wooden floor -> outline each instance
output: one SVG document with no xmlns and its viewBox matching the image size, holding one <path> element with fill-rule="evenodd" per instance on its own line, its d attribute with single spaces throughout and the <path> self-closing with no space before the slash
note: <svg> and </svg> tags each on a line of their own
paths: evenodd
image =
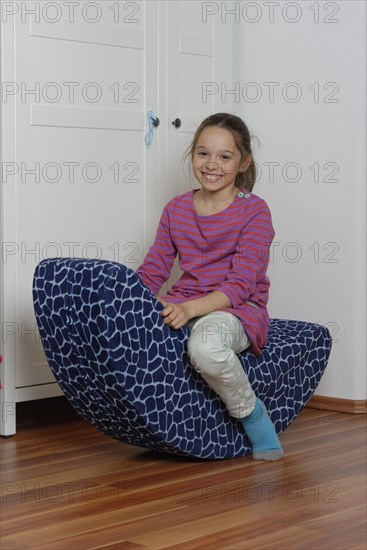
<svg viewBox="0 0 367 550">
<path fill-rule="evenodd" d="M 64 398 L 38 401 L 36 414 L 33 403 L 18 404 L 18 432 L 16 436 L 1 440 L 2 478 L 1 550 L 26 549 L 118 549 L 127 550 L 160 549 L 244 550 L 248 549 L 295 550 L 366 550 L 366 416 L 306 409 L 281 437 L 286 456 L 282 461 L 275 463 L 254 462 L 250 457 L 218 462 L 193 460 L 161 455 L 114 441 L 96 430 L 74 413 Z"/>
</svg>

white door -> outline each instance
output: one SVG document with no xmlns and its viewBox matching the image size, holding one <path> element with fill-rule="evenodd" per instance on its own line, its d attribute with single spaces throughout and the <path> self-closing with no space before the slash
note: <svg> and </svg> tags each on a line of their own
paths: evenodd
<svg viewBox="0 0 367 550">
<path fill-rule="evenodd" d="M 2 81 L 7 83 L 2 109 L 3 223 L 3 263 L 2 350 L 4 357 L 1 375 L 2 433 L 7 435 L 15 432 L 14 402 L 46 397 L 60 393 L 47 363 L 40 343 L 33 311 L 31 286 L 35 265 L 44 258 L 62 256 L 110 259 L 135 268 L 141 263 L 152 241 L 163 206 L 173 195 L 188 191 L 193 186 L 185 179 L 181 162 L 182 155 L 200 121 L 211 112 L 231 108 L 222 104 L 220 95 L 204 93 L 214 84 L 230 80 L 232 63 L 231 50 L 231 26 L 213 17 L 204 17 L 202 1 L 141 1 L 91 2 L 84 0 L 74 3 L 60 1 L 47 3 L 30 1 L 13 4 L 19 9 L 2 18 Z M 152 110 L 161 119 L 150 148 L 146 149 L 147 113 Z M 182 125 L 177 129 L 171 122 L 179 117 Z M 175 269 L 171 281 L 180 275 Z"/>
<path fill-rule="evenodd" d="M 16 388 L 15 401 L 58 394 L 58 387 L 48 366 L 40 343 L 33 312 L 32 279 L 36 264 L 44 258 L 62 256 L 111 259 L 134 268 L 142 261 L 145 250 L 145 208 L 157 194 L 157 179 L 148 176 L 155 173 L 157 164 L 157 150 L 151 150 L 147 158 L 144 137 L 146 129 L 146 111 L 157 108 L 157 2 L 79 2 L 72 13 L 66 9 L 67 3 L 47 3 L 49 10 L 43 11 L 44 3 L 27 1 L 17 4 L 28 9 L 15 14 L 3 23 L 3 40 L 7 47 L 2 78 L 7 81 L 5 111 L 15 105 L 15 133 L 5 137 L 3 152 L 3 284 L 5 288 L 2 325 L 4 368 L 2 399 L 6 402 L 13 401 L 12 388 Z M 11 50 L 14 46 L 13 76 L 11 74 Z"/>
</svg>

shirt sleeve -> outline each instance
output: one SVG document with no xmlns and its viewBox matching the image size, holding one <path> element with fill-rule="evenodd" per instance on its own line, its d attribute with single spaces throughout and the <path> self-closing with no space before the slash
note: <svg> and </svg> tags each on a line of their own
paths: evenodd
<svg viewBox="0 0 367 550">
<path fill-rule="evenodd" d="M 269 262 L 269 255 L 270 247 L 275 235 L 269 208 L 265 202 L 250 217 L 240 234 L 232 260 L 231 268 L 227 274 L 225 279 L 216 290 L 222 291 L 230 300 L 233 308 L 236 308 L 247 300 L 255 291 L 258 281 L 266 276 L 266 273 Z"/>
<path fill-rule="evenodd" d="M 169 216 L 168 205 L 166 205 L 162 213 L 156 234 L 155 240 L 148 252 L 142 264 L 136 269 L 136 273 L 153 294 L 157 294 L 163 284 L 169 277 L 177 252 L 177 250 L 172 240 L 170 233 L 170 220 Z"/>
</svg>

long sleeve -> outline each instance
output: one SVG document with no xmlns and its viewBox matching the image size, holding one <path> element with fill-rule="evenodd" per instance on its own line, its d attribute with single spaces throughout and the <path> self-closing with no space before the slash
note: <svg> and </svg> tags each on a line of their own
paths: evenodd
<svg viewBox="0 0 367 550">
<path fill-rule="evenodd" d="M 251 217 L 241 232 L 232 261 L 231 267 L 224 280 L 217 289 L 225 293 L 230 300 L 233 308 L 236 308 L 247 300 L 255 292 L 257 284 L 262 278 L 266 280 L 266 272 L 269 261 L 269 252 L 275 233 L 272 223 L 270 210 L 266 204 L 263 204 Z"/>
<path fill-rule="evenodd" d="M 142 264 L 136 269 L 136 273 L 150 290 L 152 293 L 156 294 L 169 277 L 177 252 L 177 250 L 172 240 L 170 232 L 170 225 L 168 205 L 166 205 L 162 213 L 156 234 L 155 240 L 153 244 L 150 248 Z"/>
</svg>

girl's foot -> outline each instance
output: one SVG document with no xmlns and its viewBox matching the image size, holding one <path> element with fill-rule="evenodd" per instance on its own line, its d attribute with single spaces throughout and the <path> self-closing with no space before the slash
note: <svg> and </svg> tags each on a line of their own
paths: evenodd
<svg viewBox="0 0 367 550">
<path fill-rule="evenodd" d="M 244 418 L 240 419 L 243 426 L 252 446 L 252 459 L 257 460 L 274 461 L 279 460 L 283 457 L 284 453 L 275 430 L 275 428 L 267 412 L 265 405 L 260 399 L 256 398 L 256 403 L 255 408 L 251 414 Z"/>
</svg>

